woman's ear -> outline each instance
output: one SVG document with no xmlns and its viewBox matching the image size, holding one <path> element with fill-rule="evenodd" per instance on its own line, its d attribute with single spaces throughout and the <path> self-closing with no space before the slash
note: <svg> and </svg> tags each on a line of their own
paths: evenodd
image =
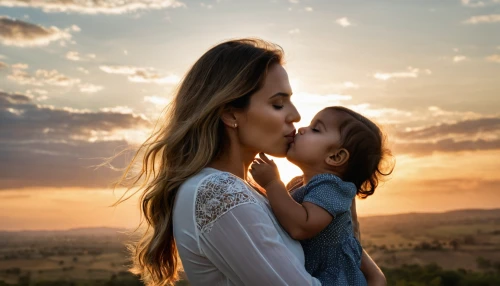
<svg viewBox="0 0 500 286">
<path fill-rule="evenodd" d="M 238 126 L 238 122 L 237 122 L 235 113 L 235 109 L 231 107 L 226 107 L 228 108 L 225 108 L 222 114 L 221 119 L 225 125 L 232 128 L 236 128 Z"/>
<path fill-rule="evenodd" d="M 349 159 L 349 153 L 345 148 L 341 148 L 333 151 L 334 152 L 329 153 L 325 161 L 328 165 L 336 167 L 339 167 L 347 163 Z"/>
</svg>

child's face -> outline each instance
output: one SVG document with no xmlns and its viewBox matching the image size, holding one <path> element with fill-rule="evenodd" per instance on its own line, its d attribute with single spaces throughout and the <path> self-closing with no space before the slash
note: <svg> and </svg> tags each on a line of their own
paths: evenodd
<svg viewBox="0 0 500 286">
<path fill-rule="evenodd" d="M 339 125 L 341 116 L 345 116 L 341 112 L 329 110 L 322 110 L 313 119 L 308 127 L 300 128 L 291 145 L 287 153 L 287 159 L 301 168 L 311 168 L 315 169 L 320 168 L 326 165 L 325 161 L 331 152 L 341 147 Z"/>
</svg>

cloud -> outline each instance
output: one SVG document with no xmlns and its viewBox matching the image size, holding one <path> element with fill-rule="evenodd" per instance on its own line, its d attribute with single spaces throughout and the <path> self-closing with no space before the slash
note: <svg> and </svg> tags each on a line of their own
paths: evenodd
<svg viewBox="0 0 500 286">
<path fill-rule="evenodd" d="M 476 8 L 477 7 L 484 7 L 485 5 L 485 3 L 481 1 L 473 0 L 461 0 L 463 6 Z"/>
<path fill-rule="evenodd" d="M 44 46 L 54 41 L 62 41 L 71 39 L 70 29 L 62 30 L 56 27 L 46 27 L 10 18 L 4 16 L 0 16 L 0 42 L 5 45 L 12 46 L 23 47 Z"/>
<path fill-rule="evenodd" d="M 138 138 L 147 136 L 147 131 L 153 126 L 144 116 L 131 113 L 123 113 L 111 110 L 94 112 L 37 105 L 27 95 L 0 92 L 0 120 L 2 124 L 0 135 L 0 188 L 15 188 L 31 186 L 71 187 L 107 187 L 120 173 L 107 168 L 102 168 L 95 171 L 89 167 L 103 162 L 102 158 L 114 155 L 119 150 L 128 146 Z M 126 164 L 126 158 L 119 158 L 115 166 L 121 167 Z"/>
<path fill-rule="evenodd" d="M 453 123 L 442 123 L 427 127 L 410 129 L 405 132 L 401 132 L 397 134 L 397 137 L 401 139 L 422 140 L 433 140 L 451 136 L 455 137 L 463 135 L 467 135 L 469 137 L 477 137 L 482 134 L 495 133 L 500 133 L 500 117 L 489 117 L 485 118 L 473 119 L 460 121 Z"/>
<path fill-rule="evenodd" d="M 289 0 L 289 3 L 296 4 L 300 3 L 299 2 L 299 0 Z"/>
<path fill-rule="evenodd" d="M 467 59 L 467 57 L 462 55 L 456 55 L 458 56 L 454 56 L 453 61 L 454 62 L 458 63 L 459 62 L 463 61 Z"/>
<path fill-rule="evenodd" d="M 84 61 L 89 59 L 93 59 L 97 56 L 94 54 L 89 54 L 85 56 L 76 51 L 68 51 L 65 56 L 66 58 L 67 59 L 73 61 Z"/>
<path fill-rule="evenodd" d="M 121 14 L 143 10 L 154 10 L 168 8 L 173 8 L 186 7 L 185 3 L 175 0 L 135 0 L 113 1 L 91 1 L 69 0 L 54 0 L 50 1 L 28 0 L 0 0 L 0 6 L 9 7 L 29 7 L 42 9 L 45 12 L 70 12 L 86 14 Z"/>
<path fill-rule="evenodd" d="M 78 67 L 77 70 L 85 74 L 89 74 L 89 71 L 86 69 L 82 67 Z"/>
<path fill-rule="evenodd" d="M 486 117 L 482 118 L 458 121 L 453 123 L 442 123 L 430 126 L 417 128 L 411 128 L 403 132 L 398 132 L 394 134 L 396 138 L 396 147 L 399 153 L 418 155 L 427 155 L 436 152 L 448 152 L 471 151 L 500 149 L 500 117 Z"/>
<path fill-rule="evenodd" d="M 134 82 L 145 83 L 168 84 L 176 84 L 180 82 L 180 77 L 176 75 L 171 74 L 167 76 L 162 75 L 157 71 L 153 68 L 149 68 L 128 66 L 111 66 L 104 65 L 99 68 L 106 73 L 127 75 L 129 81 Z"/>
<path fill-rule="evenodd" d="M 114 113 L 129 114 L 133 114 L 133 109 L 127 106 L 114 106 L 116 107 L 111 107 L 101 108 L 100 111 L 108 113 Z"/>
<path fill-rule="evenodd" d="M 359 85 L 357 84 L 351 83 L 353 82 L 347 81 L 349 82 L 344 82 L 343 84 L 344 88 L 349 89 L 358 89 L 359 87 Z"/>
<path fill-rule="evenodd" d="M 415 116 L 412 112 L 390 108 L 372 107 L 372 105 L 367 103 L 362 103 L 364 104 L 347 105 L 347 107 L 381 124 L 399 124 Z"/>
<path fill-rule="evenodd" d="M 500 14 L 492 14 L 488 15 L 474 16 L 464 21 L 465 24 L 474 24 L 489 23 L 493 23 L 500 22 Z"/>
<path fill-rule="evenodd" d="M 9 65 L 5 63 L 0 61 L 0 70 L 5 69 L 9 67 Z"/>
<path fill-rule="evenodd" d="M 76 78 L 71 78 L 65 75 L 60 73 L 56 70 L 46 70 L 40 69 L 36 71 L 34 75 L 30 75 L 29 73 L 24 70 L 20 69 L 13 69 L 11 74 L 7 76 L 8 79 L 16 82 L 21 85 L 27 85 L 42 86 L 46 85 L 61 86 L 72 86 L 76 84 L 80 83 L 80 79 Z"/>
<path fill-rule="evenodd" d="M 22 63 L 18 63 L 13 65 L 12 64 L 12 69 L 26 69 L 30 66 L 27 64 Z"/>
<path fill-rule="evenodd" d="M 478 0 L 461 0 L 461 2 L 464 7 L 477 8 L 495 5 L 495 3 L 500 3 L 500 0 L 489 0 L 486 2 L 485 2 Z"/>
<path fill-rule="evenodd" d="M 79 53 L 75 51 L 69 51 L 68 53 L 67 51 L 66 57 L 68 60 L 77 61 L 81 60 Z"/>
<path fill-rule="evenodd" d="M 347 27 L 352 25 L 348 19 L 349 18 L 344 17 L 342 18 L 340 18 L 336 20 L 336 23 L 343 27 Z"/>
<path fill-rule="evenodd" d="M 408 67 L 408 71 L 401 72 L 387 73 L 378 72 L 374 74 L 374 78 L 375 78 L 379 80 L 388 80 L 392 78 L 417 78 L 422 72 L 420 69 L 416 68 Z M 433 72 L 427 69 L 423 71 L 424 73 L 429 75 Z"/>
<path fill-rule="evenodd" d="M 323 88 L 321 89 L 327 90 L 330 92 L 338 92 L 351 89 L 358 89 L 359 87 L 359 85 L 350 81 L 344 81 L 346 82 L 338 83 L 331 83 L 320 86 Z"/>
<path fill-rule="evenodd" d="M 288 33 L 292 35 L 295 34 L 299 34 L 300 32 L 301 31 L 297 28 L 295 29 L 289 30 L 289 32 Z"/>
<path fill-rule="evenodd" d="M 496 55 L 492 55 L 486 58 L 486 60 L 497 63 L 500 63 L 500 55 L 494 54 Z"/>
<path fill-rule="evenodd" d="M 450 139 L 445 139 L 434 142 L 426 142 L 396 143 L 394 149 L 396 154 L 405 154 L 418 156 L 422 156 L 429 155 L 435 152 L 452 152 L 471 151 L 492 150 L 496 150 L 500 149 L 500 140 L 485 140 L 481 139 L 475 140 L 471 140 L 457 141 L 453 139 L 449 138 Z"/>
<path fill-rule="evenodd" d="M 47 100 L 48 98 L 47 93 L 48 95 L 48 91 L 40 89 L 29 89 L 25 92 L 27 96 L 35 100 L 40 102 L 41 101 Z"/>
<path fill-rule="evenodd" d="M 314 11 L 312 7 L 307 7 L 306 6 L 305 11 L 309 12 L 313 12 Z"/>
<path fill-rule="evenodd" d="M 466 112 L 450 111 L 441 109 L 440 107 L 435 106 L 431 106 L 426 109 L 430 113 L 425 113 L 425 118 L 432 118 L 433 122 L 434 122 L 439 119 L 443 121 L 454 122 L 465 120 L 478 119 L 484 117 L 484 116 L 478 113 L 468 111 Z"/>
<path fill-rule="evenodd" d="M 200 2 L 200 5 L 202 8 L 211 9 L 213 8 L 213 5 L 207 4 L 206 4 L 202 2 L 201 4 Z"/>
<path fill-rule="evenodd" d="M 148 102 L 162 107 L 162 108 L 167 105 L 170 101 L 170 99 L 164 97 L 152 96 L 145 96 L 144 98 L 144 102 Z"/>
<path fill-rule="evenodd" d="M 86 84 L 82 84 L 79 86 L 79 90 L 84 93 L 95 93 L 103 89 L 103 86 L 96 85 L 85 83 Z"/>
<path fill-rule="evenodd" d="M 334 105 L 339 103 L 342 101 L 347 101 L 352 100 L 352 96 L 348 95 L 336 94 L 317 94 L 305 93 L 301 92 L 296 96 L 294 96 L 294 103 L 310 103 L 311 105 L 316 104 L 320 104 L 324 106 Z"/>
</svg>

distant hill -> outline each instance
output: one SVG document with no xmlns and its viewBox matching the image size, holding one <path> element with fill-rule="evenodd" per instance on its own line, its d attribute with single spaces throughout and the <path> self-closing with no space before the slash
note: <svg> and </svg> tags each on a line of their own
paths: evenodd
<svg viewBox="0 0 500 286">
<path fill-rule="evenodd" d="M 43 236 L 56 236 L 60 235 L 69 236 L 80 236 L 84 235 L 91 236 L 114 236 L 118 233 L 122 233 L 128 231 L 127 229 L 123 228 L 98 227 L 96 228 L 77 228 L 65 230 L 34 230 L 12 231 L 0 231 L 0 235 L 17 234 L 21 234 L 24 236 L 36 236 L 34 237 Z"/>
<path fill-rule="evenodd" d="M 469 209 L 467 210 L 459 210 L 440 213 L 411 213 L 391 215 L 360 217 L 359 220 L 361 227 L 361 231 L 368 233 L 376 232 L 393 231 L 397 230 L 402 231 L 408 231 L 425 229 L 445 225 L 454 225 L 458 224 L 463 225 L 473 225 L 485 223 L 500 222 L 500 209 L 492 209 L 488 210 L 480 209 Z"/>
<path fill-rule="evenodd" d="M 360 217 L 359 220 L 363 233 L 367 233 L 389 231 L 399 230 L 400 231 L 430 228 L 442 225 L 455 225 L 453 224 L 470 225 L 479 224 L 489 222 L 498 222 L 500 225 L 500 209 L 491 209 L 487 210 L 481 209 L 470 209 L 466 210 L 459 210 L 440 213 L 411 213 L 388 215 L 383 215 Z M 96 228 L 77 228 L 65 230 L 36 230 L 14 231 L 0 231 L 0 235 L 4 235 L 16 233 L 26 236 L 56 236 L 60 235 L 71 236 L 80 236 L 84 235 L 95 236 L 112 236 L 118 233 L 129 232 L 133 230 L 122 228 L 98 227 Z"/>
</svg>

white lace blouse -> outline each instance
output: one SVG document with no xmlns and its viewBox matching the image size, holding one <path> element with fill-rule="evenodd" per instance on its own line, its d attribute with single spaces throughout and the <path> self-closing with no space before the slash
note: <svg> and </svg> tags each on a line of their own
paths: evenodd
<svg viewBox="0 0 500 286">
<path fill-rule="evenodd" d="M 176 197 L 173 216 L 173 232 L 184 269 L 191 285 L 226 285 L 321 285 L 319 281 L 308 274 L 304 267 L 304 255 L 300 243 L 290 238 L 287 233 L 283 230 L 274 216 L 266 199 L 241 179 L 229 173 L 210 168 L 206 168 L 182 184 Z"/>
</svg>

